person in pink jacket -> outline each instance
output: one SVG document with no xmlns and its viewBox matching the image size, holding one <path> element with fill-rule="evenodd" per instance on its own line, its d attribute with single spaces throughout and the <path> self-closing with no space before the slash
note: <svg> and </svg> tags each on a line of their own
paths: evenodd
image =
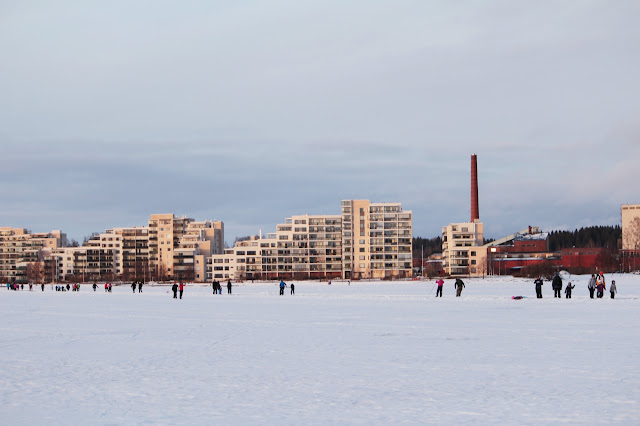
<svg viewBox="0 0 640 426">
<path fill-rule="evenodd" d="M 436 293 L 436 297 L 438 297 L 438 293 L 442 298 L 442 293 L 444 282 L 441 278 L 437 280 L 436 283 L 438 286 Z"/>
</svg>

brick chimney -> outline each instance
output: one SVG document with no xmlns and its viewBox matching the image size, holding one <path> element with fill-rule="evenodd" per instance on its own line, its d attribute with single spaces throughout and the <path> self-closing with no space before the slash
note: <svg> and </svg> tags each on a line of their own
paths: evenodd
<svg viewBox="0 0 640 426">
<path fill-rule="evenodd" d="M 477 165 L 477 158 L 476 154 L 472 154 L 471 159 L 471 223 L 479 219 L 479 211 L 478 188 Z"/>
</svg>

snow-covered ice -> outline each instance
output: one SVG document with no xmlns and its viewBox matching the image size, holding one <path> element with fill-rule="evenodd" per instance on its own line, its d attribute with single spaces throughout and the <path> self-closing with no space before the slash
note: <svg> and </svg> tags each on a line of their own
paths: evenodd
<svg viewBox="0 0 640 426">
<path fill-rule="evenodd" d="M 114 287 L 114 293 L 94 292 L 86 284 L 79 293 L 55 293 L 47 286 L 45 292 L 0 290 L 0 352 L 3 364 L 0 374 L 0 423 L 4 424 L 406 424 L 440 423 L 451 424 L 640 423 L 640 276 L 615 275 L 619 293 L 615 299 L 588 299 L 587 276 L 570 277 L 575 286 L 573 299 L 553 299 L 550 282 L 544 283 L 544 299 L 536 300 L 533 281 L 506 277 L 467 280 L 461 299 L 454 296 L 453 280 L 446 280 L 444 297 L 436 299 L 432 282 L 332 282 L 296 282 L 296 295 L 279 296 L 276 283 L 235 284 L 232 295 L 213 295 L 207 286 L 188 286 L 183 300 L 173 300 L 166 286 L 144 286 L 142 294 L 132 294 L 130 287 Z M 526 300 L 511 300 L 512 295 L 526 295 Z"/>
</svg>

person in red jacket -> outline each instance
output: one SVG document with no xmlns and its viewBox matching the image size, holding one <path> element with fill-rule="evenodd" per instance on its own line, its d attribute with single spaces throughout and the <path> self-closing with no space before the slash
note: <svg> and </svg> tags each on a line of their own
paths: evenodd
<svg viewBox="0 0 640 426">
<path fill-rule="evenodd" d="M 442 298 L 442 293 L 444 281 L 442 279 L 438 279 L 436 282 L 436 283 L 438 286 L 436 293 L 436 297 L 438 297 L 438 293 Z"/>
<path fill-rule="evenodd" d="M 184 288 L 184 284 L 181 282 L 179 285 L 179 298 L 182 299 L 183 292 Z"/>
</svg>

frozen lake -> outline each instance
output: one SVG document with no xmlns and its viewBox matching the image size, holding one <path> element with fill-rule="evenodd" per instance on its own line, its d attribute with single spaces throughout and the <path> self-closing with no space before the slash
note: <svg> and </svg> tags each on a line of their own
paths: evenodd
<svg viewBox="0 0 640 426">
<path fill-rule="evenodd" d="M 93 292 L 87 284 L 77 293 L 40 292 L 0 290 L 0 352 L 4 363 L 0 375 L 0 422 L 4 424 L 368 424 L 469 423 L 522 424 L 566 422 L 588 424 L 601 423 L 640 424 L 640 276 L 615 276 L 619 292 L 616 299 L 588 299 L 587 276 L 570 277 L 575 286 L 573 299 L 553 299 L 550 282 L 544 284 L 544 299 L 536 300 L 533 281 L 510 278 L 467 279 L 461 299 L 454 296 L 453 280 L 446 280 L 444 298 L 434 298 L 433 282 L 355 283 L 296 282 L 296 295 L 279 296 L 276 283 L 235 284 L 232 295 L 212 295 L 210 287 L 188 286 L 183 300 L 173 300 L 167 287 L 144 286 L 142 294 L 132 294 L 130 287 L 115 287 L 113 293 Z M 526 300 L 511 300 L 513 295 L 526 295 Z"/>
</svg>

